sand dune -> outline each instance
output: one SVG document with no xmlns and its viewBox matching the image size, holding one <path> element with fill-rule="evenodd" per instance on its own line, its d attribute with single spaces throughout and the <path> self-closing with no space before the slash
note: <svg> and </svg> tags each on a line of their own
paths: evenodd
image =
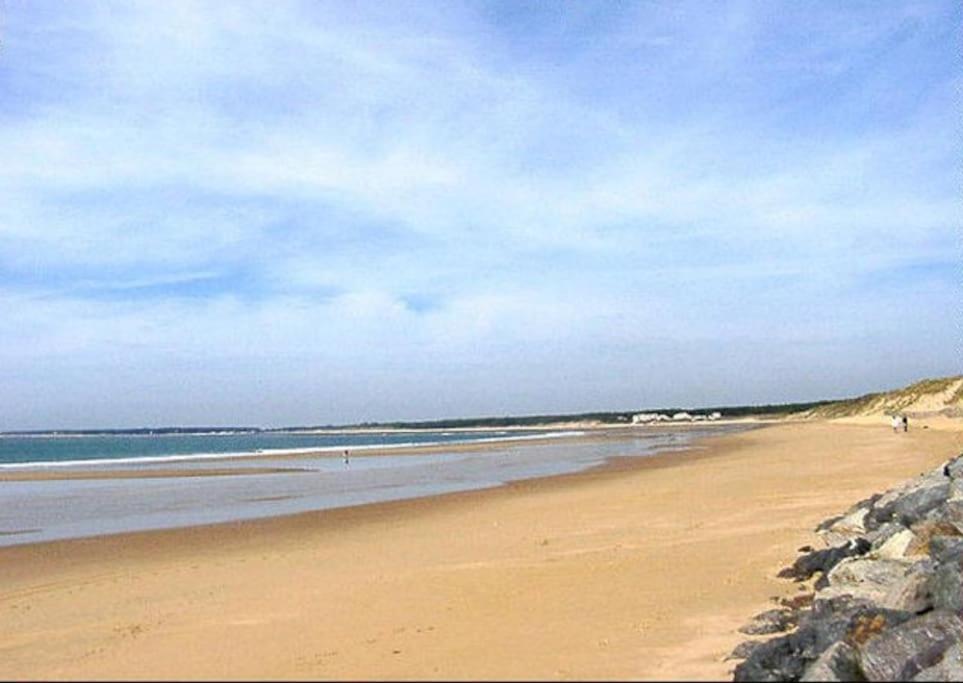
<svg viewBox="0 0 963 683">
<path fill-rule="evenodd" d="M 938 415 L 953 417 L 963 417 L 963 375 L 942 378 L 922 380 L 901 389 L 869 394 L 853 399 L 836 402 L 815 408 L 799 415 L 805 418 L 828 419 L 862 417 L 883 417 L 898 413 L 905 414 L 911 417 L 928 417 Z"/>
</svg>

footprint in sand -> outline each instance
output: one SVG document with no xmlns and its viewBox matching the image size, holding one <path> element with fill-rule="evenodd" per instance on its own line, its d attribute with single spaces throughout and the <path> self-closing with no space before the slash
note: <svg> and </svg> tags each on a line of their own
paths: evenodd
<svg viewBox="0 0 963 683">
<path fill-rule="evenodd" d="M 144 627 L 140 624 L 134 624 L 132 625 L 115 627 L 114 631 L 124 637 L 130 637 L 135 638 L 144 632 Z"/>
</svg>

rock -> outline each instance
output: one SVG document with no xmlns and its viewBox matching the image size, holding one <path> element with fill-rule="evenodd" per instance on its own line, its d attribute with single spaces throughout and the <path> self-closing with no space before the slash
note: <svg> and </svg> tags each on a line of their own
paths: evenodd
<svg viewBox="0 0 963 683">
<path fill-rule="evenodd" d="M 917 477 L 888 490 L 879 496 L 873 504 L 871 511 L 889 507 L 900 498 L 915 490 L 919 489 L 924 483 L 921 478 Z"/>
<path fill-rule="evenodd" d="M 908 528 L 897 522 L 888 522 L 866 533 L 865 537 L 872 545 L 873 549 L 878 549 L 892 537 Z"/>
<path fill-rule="evenodd" d="M 854 530 L 847 530 L 842 532 L 833 530 L 819 532 L 820 537 L 825 547 L 829 548 L 841 546 L 851 541 L 856 538 L 862 537 L 867 532 L 858 532 Z"/>
<path fill-rule="evenodd" d="M 958 681 L 963 680 L 963 658 L 960 645 L 956 644 L 947 649 L 941 661 L 934 665 L 924 669 L 910 680 L 914 681 Z"/>
<path fill-rule="evenodd" d="M 931 558 L 935 561 L 939 563 L 963 559 L 963 537 L 936 536 L 930 540 L 929 549 Z"/>
<path fill-rule="evenodd" d="M 904 527 L 900 527 L 901 530 L 893 534 L 872 551 L 872 555 L 877 558 L 895 560 L 902 560 L 905 556 L 908 548 L 913 542 L 916 537 L 914 532 Z"/>
<path fill-rule="evenodd" d="M 793 578 L 798 581 L 806 580 L 817 572 L 827 573 L 841 561 L 845 558 L 862 555 L 870 550 L 871 545 L 866 539 L 858 538 L 847 542 L 844 545 L 812 552 L 798 558 L 791 567 L 784 569 L 777 575 L 781 578 Z"/>
<path fill-rule="evenodd" d="M 806 545 L 798 550 L 803 554 L 778 575 L 802 581 L 819 573 L 814 592 L 778 601 L 782 608 L 765 611 L 741 630 L 751 634 L 777 633 L 796 625 L 795 630 L 764 642 L 751 641 L 740 645 L 732 656 L 745 658 L 734 671 L 736 681 L 817 680 L 963 680 L 963 459 L 963 455 L 905 484 L 852 506 L 844 515 L 824 521 L 816 530 L 831 547 L 817 551 Z"/>
<path fill-rule="evenodd" d="M 828 519 L 816 527 L 816 532 L 829 547 L 841 545 L 846 542 L 866 533 L 865 520 L 875 501 L 879 496 L 877 495 L 854 505 L 844 515 Z"/>
<path fill-rule="evenodd" d="M 856 681 L 865 680 L 860 667 L 856 651 L 849 645 L 843 641 L 839 641 L 830 646 L 806 669 L 800 681 Z"/>
<path fill-rule="evenodd" d="M 940 511 L 942 519 L 951 524 L 959 531 L 963 533 L 963 500 L 958 499 L 956 500 L 948 500 L 942 507 Z"/>
<path fill-rule="evenodd" d="M 847 558 L 839 563 L 826 577 L 829 585 L 823 590 L 823 597 L 830 598 L 842 595 L 851 595 L 855 597 L 875 601 L 882 600 L 893 585 L 902 580 L 907 572 L 907 565 L 899 561 L 882 559 L 860 558 Z"/>
<path fill-rule="evenodd" d="M 781 609 L 770 609 L 755 616 L 749 623 L 738 629 L 742 633 L 749 635 L 758 635 L 778 633 L 783 632 L 795 626 L 798 620 L 798 615 L 791 610 L 783 608 Z"/>
<path fill-rule="evenodd" d="M 942 470 L 944 475 L 954 479 L 963 477 L 963 455 L 961 455 L 948 461 L 944 466 Z"/>
<path fill-rule="evenodd" d="M 854 646 L 858 646 L 862 645 L 871 639 L 877 636 L 885 629 L 891 625 L 884 615 L 878 614 L 865 614 L 858 617 L 852 625 L 847 635 L 847 641 Z"/>
<path fill-rule="evenodd" d="M 941 517 L 943 508 L 935 508 L 928 513 L 927 518 L 921 520 L 912 525 L 909 529 L 899 526 L 899 530 L 881 543 L 877 540 L 873 545 L 872 556 L 893 560 L 918 558 L 930 553 L 930 541 L 939 536 L 963 537 L 959 530 L 956 526 Z M 879 532 L 892 527 L 888 524 L 880 527 Z"/>
<path fill-rule="evenodd" d="M 954 501 L 963 499 L 963 477 L 952 479 L 950 483 L 950 489 L 948 499 Z"/>
<path fill-rule="evenodd" d="M 799 626 L 795 632 L 764 642 L 752 651 L 749 657 L 737 666 L 734 673 L 734 681 L 774 681 L 799 680 L 808 668 L 831 646 L 840 640 L 852 638 L 860 624 L 867 621 L 887 625 L 899 624 L 913 616 L 907 613 L 879 608 L 865 600 L 855 599 L 849 596 L 842 596 L 829 600 L 816 600 L 811 611 L 801 617 Z"/>
<path fill-rule="evenodd" d="M 802 546 L 798 548 L 797 552 L 802 553 L 809 553 L 814 551 L 815 550 L 812 546 L 807 544 Z"/>
<path fill-rule="evenodd" d="M 926 513 L 947 501 L 950 488 L 944 477 L 940 477 L 940 482 L 928 482 L 924 485 L 904 491 L 894 498 L 882 505 L 885 495 L 866 516 L 864 525 L 869 530 L 888 522 L 896 521 L 906 526 L 910 526 L 923 518 Z"/>
<path fill-rule="evenodd" d="M 932 609 L 934 605 L 933 592 L 933 573 L 922 569 L 907 573 L 902 579 L 892 585 L 878 602 L 880 606 L 914 613 L 918 614 Z"/>
<path fill-rule="evenodd" d="M 801 595 L 797 595 L 789 598 L 782 598 L 779 600 L 779 604 L 792 610 L 796 611 L 811 607 L 812 606 L 815 595 L 814 593 L 806 593 Z"/>
<path fill-rule="evenodd" d="M 939 566 L 928 578 L 926 589 L 931 603 L 934 608 L 958 612 L 963 611 L 963 572 L 957 562 L 947 562 Z"/>
<path fill-rule="evenodd" d="M 937 666 L 951 647 L 958 645 L 963 637 L 963 621 L 958 615 L 944 611 L 934 611 L 885 630 L 858 648 L 860 666 L 868 680 L 907 680 L 927 669 Z"/>
<path fill-rule="evenodd" d="M 914 537 L 905 549 L 905 556 L 917 556 L 930 554 L 930 544 L 933 538 L 942 536 L 957 537 L 963 537 L 959 530 L 951 522 L 937 517 L 918 522 L 911 527 Z"/>
<path fill-rule="evenodd" d="M 733 659 L 747 659 L 756 648 L 763 644 L 763 641 L 757 640 L 747 640 L 738 644 L 732 651 L 730 655 L 726 657 L 726 660 Z"/>
<path fill-rule="evenodd" d="M 847 559 L 839 564 L 827 577 L 827 586 L 820 592 L 820 597 L 829 598 L 847 595 L 870 601 L 880 607 L 895 610 L 917 613 L 930 609 L 932 605 L 931 575 L 935 564 L 928 558 L 910 564 L 894 560 L 867 558 Z"/>
<path fill-rule="evenodd" d="M 746 681 L 761 682 L 798 680 L 809 663 L 809 659 L 804 659 L 804 646 L 798 642 L 798 633 L 759 643 L 758 647 L 752 649 L 747 658 L 735 667 L 732 679 L 737 682 Z"/>
<path fill-rule="evenodd" d="M 845 515 L 837 515 L 824 520 L 817 525 L 814 530 L 817 534 L 830 529 L 841 520 L 843 519 Z M 862 512 L 868 511 L 868 508 Z"/>
</svg>

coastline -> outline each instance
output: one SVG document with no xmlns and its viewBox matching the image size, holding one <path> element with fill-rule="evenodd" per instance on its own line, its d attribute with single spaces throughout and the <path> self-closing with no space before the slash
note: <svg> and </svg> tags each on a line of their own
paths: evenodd
<svg viewBox="0 0 963 683">
<path fill-rule="evenodd" d="M 620 458 L 588 471 L 511 483 L 495 488 L 234 523 L 15 546 L 0 549 L 0 562 L 11 569 L 0 598 L 0 632 L 6 632 L 0 674 L 4 678 L 84 677 L 485 678 L 608 678 L 723 677 L 731 666 L 721 659 L 741 637 L 734 630 L 773 595 L 793 590 L 773 577 L 797 544 L 810 541 L 812 524 L 863 494 L 907 476 L 960 448 L 959 433 L 915 430 L 903 439 L 874 426 L 786 423 L 704 440 L 696 449 L 644 458 Z"/>
<path fill-rule="evenodd" d="M 0 473 L 0 506 L 10 509 L 0 522 L 0 546 L 154 529 L 183 527 L 285 515 L 498 486 L 508 482 L 588 469 L 617 456 L 650 457 L 656 452 L 678 450 L 698 438 L 739 429 L 727 426 L 714 428 L 582 433 L 572 437 L 553 431 L 549 439 L 527 436 L 521 440 L 425 445 L 368 450 L 343 463 L 340 454 L 312 451 L 277 456 L 269 453 L 246 458 L 185 461 L 176 459 L 133 466 L 128 463 L 83 467 L 17 469 Z M 64 515 L 64 499 L 71 500 L 69 517 Z"/>
<path fill-rule="evenodd" d="M 493 446 L 509 446 L 520 443 L 535 443 L 563 439 L 567 442 L 580 439 L 589 441 L 610 436 L 623 439 L 629 432 L 642 435 L 649 431 L 659 433 L 686 432 L 740 426 L 751 428 L 772 423 L 751 418 L 705 422 L 645 424 L 641 425 L 559 424 L 535 427 L 500 428 L 498 432 L 522 431 L 539 433 L 464 440 L 351 445 L 347 444 L 247 451 L 206 453 L 175 453 L 166 455 L 0 463 L 0 481 L 67 478 L 94 478 L 90 477 L 59 477 L 59 473 L 76 472 L 110 475 L 116 466 L 130 465 L 132 470 L 140 466 L 163 468 L 167 471 L 176 471 L 178 463 L 197 464 L 208 462 L 255 462 L 266 459 L 283 460 L 313 457 L 340 458 L 343 451 L 348 450 L 355 457 L 394 455 L 419 455 L 449 452 L 469 452 L 488 449 Z M 460 431 L 464 433 L 491 432 L 490 428 L 462 428 L 443 431 L 447 434 Z M 420 430 L 375 430 L 371 433 L 413 433 Z M 342 432 L 336 431 L 315 433 L 368 433 L 363 430 Z M 72 436 L 55 438 L 91 438 L 87 435 Z M 136 438 L 150 438 L 145 434 Z"/>
<path fill-rule="evenodd" d="M 145 455 L 129 457 L 14 462 L 0 463 L 0 482 L 10 472 L 33 472 L 84 471 L 93 473 L 111 471 L 97 468 L 108 468 L 119 466 L 176 467 L 178 463 L 192 464 L 210 462 L 228 462 L 285 459 L 311 457 L 340 457 L 343 451 L 348 450 L 358 457 L 384 455 L 399 455 L 457 451 L 464 447 L 477 446 L 480 450 L 492 446 L 575 438 L 586 435 L 581 431 L 563 431 L 551 430 L 544 433 L 450 441 L 407 442 L 391 444 L 345 444 L 288 448 L 261 448 L 249 451 L 174 453 L 162 455 Z M 72 437 L 65 438 L 90 438 L 84 436 Z M 135 438 L 150 438 L 145 436 Z"/>
<path fill-rule="evenodd" d="M 556 442 L 564 444 L 597 442 L 601 439 L 624 439 L 627 435 L 624 430 L 596 428 L 577 432 L 553 431 L 542 434 L 463 441 L 391 444 L 387 445 L 337 446 L 238 453 L 201 454 L 130 458 L 14 463 L 0 464 L 0 481 L 41 481 L 65 479 L 149 478 L 191 476 L 209 476 L 237 473 L 275 473 L 298 470 L 297 462 L 313 458 L 341 459 L 343 451 L 348 450 L 353 458 L 469 453 L 489 451 L 499 447 Z M 718 424 L 675 425 L 651 430 L 657 435 L 668 434 L 678 431 L 683 433 L 708 429 L 743 426 L 751 429 L 762 425 L 752 422 L 731 422 Z M 258 461 L 280 461 L 292 463 L 291 467 L 257 466 Z M 229 464 L 238 462 L 251 466 L 243 469 L 217 468 L 218 464 Z M 205 465 L 204 469 L 188 468 L 183 465 Z M 645 427 L 635 431 L 638 436 L 645 436 Z"/>
</svg>

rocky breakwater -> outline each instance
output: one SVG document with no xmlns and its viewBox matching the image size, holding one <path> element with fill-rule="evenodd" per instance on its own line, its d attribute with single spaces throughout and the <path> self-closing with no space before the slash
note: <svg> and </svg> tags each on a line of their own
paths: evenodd
<svg viewBox="0 0 963 683">
<path fill-rule="evenodd" d="M 730 657 L 745 660 L 734 668 L 735 681 L 873 681 L 896 680 L 931 681 L 963 680 L 961 645 L 963 641 L 963 455 L 888 492 L 859 502 L 842 515 L 822 522 L 815 530 L 828 546 L 817 551 L 805 546 L 792 566 L 779 573 L 781 577 L 794 579 L 806 587 L 814 579 L 812 589 L 791 599 L 782 599 L 780 607 L 761 613 L 740 630 L 749 635 L 780 634 L 767 640 L 750 640 L 739 645 Z"/>
</svg>

